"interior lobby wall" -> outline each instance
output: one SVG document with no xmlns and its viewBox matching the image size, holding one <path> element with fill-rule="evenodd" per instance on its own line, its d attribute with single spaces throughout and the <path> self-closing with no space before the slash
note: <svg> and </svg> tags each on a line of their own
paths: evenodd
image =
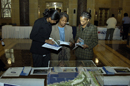
<svg viewBox="0 0 130 86">
<path fill-rule="evenodd" d="M 29 0 L 29 25 L 33 26 L 31 25 L 33 25 L 35 20 L 38 19 L 38 0 Z M 19 26 L 20 24 L 20 13 L 19 4 L 19 0 L 11 0 L 12 2 L 11 7 L 12 5 L 12 19 L 11 17 L 12 21 L 11 23 L 17 23 L 15 24 Z M 7 22 L 6 20 L 8 19 L 3 19 Z"/>
<path fill-rule="evenodd" d="M 33 25 L 35 20 L 41 17 L 43 17 L 43 13 L 46 7 L 46 2 L 61 2 L 63 3 L 63 7 L 62 11 L 68 11 L 69 19 L 69 21 L 70 25 L 74 26 L 78 26 L 76 25 L 77 19 L 77 8 L 78 0 L 29 0 L 29 22 L 31 26 Z M 121 24 L 122 22 L 122 18 L 124 17 L 124 13 L 128 13 L 130 18 L 130 9 L 129 11 L 130 0 L 87 0 L 87 11 L 89 7 L 90 8 L 92 16 L 91 23 L 94 23 L 95 20 L 98 20 L 98 18 L 96 18 L 95 13 L 99 14 L 99 8 L 109 8 L 110 10 L 109 16 L 113 13 L 114 13 L 116 18 L 117 18 L 118 22 L 118 24 Z M 8 24 L 11 23 L 17 23 L 15 24 L 20 25 L 20 16 L 19 11 L 20 13 L 19 6 L 19 0 L 12 0 L 12 5 L 11 3 L 12 8 L 11 12 L 12 18 L 8 18 L 4 19 L 5 18 L 0 18 L 0 24 L 4 23 Z M 99 15 L 96 16 L 99 17 Z M 75 9 L 75 14 L 74 12 Z M 120 9 L 120 13 L 119 11 Z M 1 13 L 0 15 L 1 17 Z"/>
<path fill-rule="evenodd" d="M 35 20 L 38 19 L 38 0 L 29 0 L 29 25 L 32 26 L 33 25 Z M 19 12 L 20 14 L 19 4 L 19 0 L 12 0 L 12 23 L 17 23 L 15 24 L 20 25 L 20 17 L 19 14 L 20 16 Z"/>
<path fill-rule="evenodd" d="M 128 14 L 130 18 L 130 9 L 129 11 L 130 5 L 130 0 L 123 0 L 123 8 L 122 6 L 123 12 L 123 16 L 124 18 L 124 13 L 128 13 Z"/>
<path fill-rule="evenodd" d="M 110 18 L 111 14 L 115 14 L 115 18 L 117 19 L 118 24 L 116 25 L 121 25 L 122 23 L 122 18 L 124 17 L 124 13 L 127 12 L 129 15 L 130 18 L 130 9 L 129 11 L 130 0 L 95 0 L 95 13 L 97 13 L 98 15 L 97 14 L 98 20 L 99 21 L 99 8 L 109 8 L 109 16 Z M 120 9 L 120 13 L 119 11 Z"/>
<path fill-rule="evenodd" d="M 91 16 L 92 16 L 90 21 L 93 25 L 94 24 L 95 16 L 95 1 L 97 0 L 87 0 L 87 10 L 88 12 L 91 11 Z"/>
<path fill-rule="evenodd" d="M 15 24 L 20 25 L 20 16 L 19 12 L 20 14 L 19 7 L 19 0 L 11 0 L 12 12 L 12 23 L 17 23 Z"/>
<path fill-rule="evenodd" d="M 66 11 L 67 11 L 68 5 L 69 7 L 68 1 L 70 0 L 29 0 L 29 24 L 31 27 L 34 23 L 36 19 L 43 17 L 43 13 L 46 8 L 46 2 L 62 2 L 63 4 L 63 9 L 61 10 Z M 12 18 L 8 19 L 2 19 L 1 18 L 0 23 L 8 23 L 6 24 L 13 23 L 17 23 L 15 24 L 19 26 L 20 24 L 20 18 L 19 14 L 20 16 L 19 11 L 20 11 L 19 6 L 19 0 L 12 0 L 12 5 L 11 3 L 12 9 Z"/>
<path fill-rule="evenodd" d="M 37 21 L 38 17 L 38 0 L 29 0 L 29 21 L 30 19 L 29 23 L 30 21 L 30 26 L 34 26 L 33 25 L 36 19 Z"/>
<path fill-rule="evenodd" d="M 78 26 L 76 25 L 77 23 L 77 0 L 69 0 L 69 14 L 68 12 L 69 18 L 69 24 L 72 26 Z"/>
<path fill-rule="evenodd" d="M 69 6 L 68 2 L 69 4 L 69 0 L 38 0 L 38 5 L 40 8 L 40 17 L 43 17 L 43 13 L 46 8 L 46 3 L 49 2 L 61 2 L 62 4 L 62 9 L 63 7 L 62 12 L 64 11 L 67 11 L 67 9 Z"/>
</svg>

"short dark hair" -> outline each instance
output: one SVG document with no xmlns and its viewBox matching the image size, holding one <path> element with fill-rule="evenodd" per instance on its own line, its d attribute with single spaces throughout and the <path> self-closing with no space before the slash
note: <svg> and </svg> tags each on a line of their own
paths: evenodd
<svg viewBox="0 0 130 86">
<path fill-rule="evenodd" d="M 80 17 L 84 17 L 88 19 L 91 19 L 91 14 L 89 12 L 83 11 L 85 12 L 82 12 Z"/>
<path fill-rule="evenodd" d="M 44 13 L 43 14 L 44 17 L 46 18 L 51 17 L 52 20 L 59 20 L 60 16 L 59 18 L 59 14 L 57 10 L 50 9 L 49 11 L 49 9 L 45 9 Z"/>
<path fill-rule="evenodd" d="M 128 16 L 128 14 L 126 13 L 124 13 L 124 16 Z"/>
<path fill-rule="evenodd" d="M 62 17 L 66 17 L 67 19 L 67 23 L 69 21 L 69 17 L 65 12 L 61 12 L 60 15 L 60 20 Z"/>
</svg>

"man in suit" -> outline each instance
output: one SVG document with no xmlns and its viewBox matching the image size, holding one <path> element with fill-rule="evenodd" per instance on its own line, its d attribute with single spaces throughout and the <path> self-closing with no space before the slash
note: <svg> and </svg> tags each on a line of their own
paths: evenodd
<svg viewBox="0 0 130 86">
<path fill-rule="evenodd" d="M 71 47 L 74 41 L 73 40 L 72 27 L 68 25 L 66 25 L 66 23 L 69 19 L 67 14 L 65 12 L 61 12 L 63 13 L 60 13 L 60 20 L 59 21 L 56 25 L 52 26 L 52 30 L 51 35 L 50 35 L 53 39 L 58 40 L 69 42 L 70 42 L 70 45 Z M 57 60 L 55 61 L 62 60 L 69 60 L 70 56 L 70 47 L 66 46 L 64 46 L 63 45 L 62 50 L 56 51 L 51 53 L 51 60 L 54 60 L 52 61 Z"/>
</svg>

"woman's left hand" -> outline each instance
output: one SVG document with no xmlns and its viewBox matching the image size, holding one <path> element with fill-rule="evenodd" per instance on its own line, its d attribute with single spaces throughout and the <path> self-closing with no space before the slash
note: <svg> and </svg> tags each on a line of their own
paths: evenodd
<svg viewBox="0 0 130 86">
<path fill-rule="evenodd" d="M 89 47 L 88 45 L 84 44 L 83 47 L 85 49 Z"/>
</svg>

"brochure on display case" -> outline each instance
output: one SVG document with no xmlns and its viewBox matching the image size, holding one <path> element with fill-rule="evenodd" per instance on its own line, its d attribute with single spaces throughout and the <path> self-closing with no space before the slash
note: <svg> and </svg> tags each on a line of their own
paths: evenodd
<svg viewBox="0 0 130 86">
<path fill-rule="evenodd" d="M 130 74 L 130 69 L 127 67 L 115 67 L 105 66 L 101 68 L 103 68 L 103 69 L 106 73 L 106 74 L 110 75 L 108 74 Z"/>
<path fill-rule="evenodd" d="M 127 67 L 112 67 L 116 72 L 116 74 L 130 74 L 130 69 Z"/>
<path fill-rule="evenodd" d="M 20 75 L 21 76 L 28 76 L 30 71 L 31 71 L 31 67 L 29 66 L 30 67 L 25 66 L 24 68 L 23 66 L 23 69 Z"/>
<path fill-rule="evenodd" d="M 49 73 L 50 69 L 47 67 L 35 67 L 33 68 L 32 69 L 30 75 L 47 75 Z"/>
<path fill-rule="evenodd" d="M 2 76 L 7 77 L 19 77 L 23 68 L 24 67 L 11 67 L 9 68 L 8 68 Z"/>
<path fill-rule="evenodd" d="M 30 71 L 31 71 L 31 67 L 29 65 L 28 67 L 26 66 L 24 67 L 12 67 L 8 68 L 4 74 L 1 76 L 6 77 L 15 77 L 24 76 L 28 76 Z"/>
<path fill-rule="evenodd" d="M 5 79 L 0 79 L 0 86 L 44 86 L 44 83 L 45 79 L 29 78 L 7 78 Z"/>
<path fill-rule="evenodd" d="M 102 67 L 103 69 L 106 73 L 106 74 L 110 75 L 114 75 L 116 73 L 114 69 L 109 66 L 104 66 Z"/>
</svg>

